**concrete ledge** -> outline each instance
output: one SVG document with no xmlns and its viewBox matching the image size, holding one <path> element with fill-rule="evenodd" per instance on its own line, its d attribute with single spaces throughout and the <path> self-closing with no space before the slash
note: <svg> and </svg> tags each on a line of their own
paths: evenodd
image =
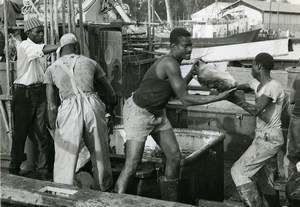
<svg viewBox="0 0 300 207">
<path fill-rule="evenodd" d="M 50 182 L 36 180 L 4 173 L 1 173 L 1 203 L 3 204 L 7 203 L 14 204 L 32 205 L 43 206 L 55 206 L 78 207 L 96 206 L 133 207 L 141 206 L 164 207 L 189 207 L 189 205 L 147 198 L 138 196 L 123 194 L 118 194 L 95 191 L 87 189 L 80 189 L 74 186 L 67 185 Z M 42 189 L 48 186 L 49 192 L 42 192 L 41 189 Z M 51 189 L 58 189 L 59 193 L 51 193 Z"/>
</svg>

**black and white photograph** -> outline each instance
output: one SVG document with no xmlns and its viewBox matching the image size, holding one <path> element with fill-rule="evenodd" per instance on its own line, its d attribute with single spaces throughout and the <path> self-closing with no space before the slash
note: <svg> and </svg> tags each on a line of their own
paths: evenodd
<svg viewBox="0 0 300 207">
<path fill-rule="evenodd" d="M 180 207 L 300 207 L 300 0 L 0 0 L 0 200 L 3 207 Z"/>
</svg>

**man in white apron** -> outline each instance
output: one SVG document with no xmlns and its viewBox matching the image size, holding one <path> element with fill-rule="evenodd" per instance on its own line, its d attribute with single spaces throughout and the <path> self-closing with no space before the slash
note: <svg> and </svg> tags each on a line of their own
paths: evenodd
<svg viewBox="0 0 300 207">
<path fill-rule="evenodd" d="M 58 183 L 73 184 L 74 175 L 80 147 L 83 137 L 83 140 L 90 153 L 93 169 L 93 176 L 97 188 L 103 191 L 109 190 L 113 184 L 111 168 L 109 157 L 109 151 L 107 125 L 105 119 L 105 106 L 96 93 L 94 83 L 100 84 L 103 91 L 112 96 L 112 100 L 116 100 L 115 94 L 105 75 L 105 73 L 97 62 L 82 55 L 77 55 L 79 50 L 79 45 L 75 35 L 69 33 L 62 36 L 60 42 L 61 46 L 58 52 L 61 57 L 47 69 L 45 77 L 46 89 L 48 105 L 48 114 L 50 127 L 56 129 L 54 138 L 55 144 L 54 181 Z M 55 97 L 55 87 L 58 88 L 61 101 L 61 105 L 57 108 Z"/>
</svg>

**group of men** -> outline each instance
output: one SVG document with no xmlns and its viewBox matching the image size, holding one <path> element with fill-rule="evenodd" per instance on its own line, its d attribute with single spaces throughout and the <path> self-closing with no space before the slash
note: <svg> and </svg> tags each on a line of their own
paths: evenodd
<svg viewBox="0 0 300 207">
<path fill-rule="evenodd" d="M 142 81 L 140 86 L 130 97 L 125 100 L 123 117 L 126 136 L 126 159 L 124 167 L 114 187 L 109 157 L 109 151 L 107 127 L 105 118 L 106 108 L 113 110 L 117 102 L 116 95 L 106 78 L 105 73 L 97 62 L 80 54 L 79 44 L 74 34 L 69 33 L 62 36 L 60 40 L 60 45 L 48 45 L 42 44 L 44 36 L 43 26 L 37 18 L 32 18 L 25 21 L 24 28 L 28 38 L 21 43 L 18 49 L 18 62 L 17 77 L 15 81 L 16 89 L 13 99 L 14 126 L 15 132 L 13 140 L 11 154 L 10 173 L 19 175 L 20 171 L 20 166 L 24 158 L 24 147 L 27 135 L 35 144 L 39 153 L 35 168 L 43 178 L 47 171 L 47 140 L 46 123 L 50 123 L 48 129 L 54 130 L 55 156 L 53 178 L 54 182 L 73 184 L 74 175 L 80 146 L 83 140 L 90 153 L 93 168 L 93 178 L 98 189 L 102 191 L 113 191 L 117 193 L 125 193 L 130 180 L 135 174 L 141 161 L 147 136 L 151 135 L 155 141 L 159 145 L 166 157 L 165 175 L 159 178 L 161 184 L 167 190 L 162 194 L 162 199 L 174 201 L 178 201 L 178 183 L 180 179 L 180 169 L 181 153 L 172 127 L 166 115 L 165 107 L 171 97 L 176 97 L 185 105 L 200 105 L 223 100 L 231 101 L 257 117 L 257 123 L 255 137 L 252 144 L 231 169 L 231 174 L 244 203 L 250 206 L 262 206 L 256 183 L 252 178 L 260 170 L 264 172 L 265 181 L 263 194 L 266 202 L 271 206 L 277 206 L 278 196 L 272 187 L 274 168 L 272 160 L 284 142 L 281 130 L 281 114 L 284 96 L 284 92 L 281 85 L 270 77 L 270 72 L 274 65 L 274 60 L 268 53 L 259 53 L 253 61 L 252 72 L 254 80 L 247 84 L 239 85 L 235 88 L 217 95 L 205 96 L 197 96 L 189 94 L 187 90 L 187 85 L 197 73 L 198 59 L 193 65 L 186 77 L 182 77 L 180 69 L 181 62 L 185 59 L 190 59 L 192 50 L 191 34 L 183 28 L 175 28 L 170 35 L 170 53 L 160 58 L 149 68 Z M 296 81 L 291 94 L 291 103 L 295 102 L 292 124 L 297 125 L 298 131 L 291 130 L 290 136 L 295 138 L 299 133 L 299 114 L 300 110 L 299 91 L 300 85 Z M 43 55 L 56 51 L 59 57 L 44 73 Z M 96 83 L 109 97 L 106 106 L 98 96 L 94 86 Z M 243 91 L 247 92 L 254 91 L 256 98 L 255 104 L 246 103 Z M 60 101 L 56 97 L 56 89 L 58 89 Z M 299 161 L 299 151 L 295 160 Z M 290 161 L 295 161 L 289 156 Z"/>
</svg>

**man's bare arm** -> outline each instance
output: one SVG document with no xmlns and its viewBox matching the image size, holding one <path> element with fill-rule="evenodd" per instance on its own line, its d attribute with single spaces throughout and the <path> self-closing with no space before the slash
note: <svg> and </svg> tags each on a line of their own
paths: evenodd
<svg viewBox="0 0 300 207">
<path fill-rule="evenodd" d="M 254 91 L 253 90 L 253 89 L 249 87 L 251 86 L 247 83 L 243 84 L 241 84 L 237 85 L 237 90 L 242 90 L 247 93 L 248 92 Z"/>
<path fill-rule="evenodd" d="M 165 66 L 166 74 L 174 92 L 182 103 L 187 106 L 192 105 L 198 105 L 205 104 L 222 100 L 223 99 L 231 92 L 228 91 L 224 92 L 217 96 L 200 96 L 188 94 L 187 90 L 187 86 L 186 82 L 182 77 L 178 63 L 170 61 L 171 62 L 167 62 Z"/>
<path fill-rule="evenodd" d="M 96 83 L 100 86 L 101 90 L 104 94 L 106 99 L 106 101 L 110 108 L 110 111 L 113 111 L 115 106 L 117 105 L 117 97 L 115 92 L 111 85 L 108 81 L 106 77 L 104 75 L 103 77 L 96 79 Z"/>
<path fill-rule="evenodd" d="M 48 45 L 48 44 L 44 46 L 43 51 L 44 54 L 48 54 L 53 52 L 57 50 L 59 46 L 57 45 Z"/>
<path fill-rule="evenodd" d="M 271 103 L 272 103 L 272 99 L 271 98 L 264 95 L 260 96 L 256 101 L 256 104 L 253 104 L 246 102 L 244 97 L 241 97 L 244 95 L 240 95 L 237 90 L 237 92 L 228 98 L 229 101 L 239 106 L 252 115 L 257 116 L 263 120 L 267 122 L 269 121 L 270 117 L 268 117 L 264 114 L 262 113 L 265 108 Z"/>
<path fill-rule="evenodd" d="M 57 116 L 57 103 L 55 91 L 55 86 L 51 84 L 47 84 L 46 87 L 47 106 L 47 108 L 48 116 L 50 128 L 53 129 L 55 128 L 55 124 Z"/>
</svg>

